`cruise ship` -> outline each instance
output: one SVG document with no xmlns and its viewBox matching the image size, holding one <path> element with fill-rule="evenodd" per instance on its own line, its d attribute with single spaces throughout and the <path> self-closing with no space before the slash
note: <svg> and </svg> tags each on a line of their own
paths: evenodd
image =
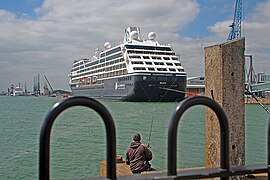
<svg viewBox="0 0 270 180">
<path fill-rule="evenodd" d="M 187 76 L 185 71 L 180 61 L 180 56 L 176 55 L 170 44 L 166 45 L 160 44 L 156 39 L 156 32 L 150 32 L 147 39 L 141 39 L 140 28 L 136 27 L 129 27 L 125 29 L 123 43 L 112 47 L 110 43 L 106 42 L 103 49 L 97 48 L 92 58 L 77 59 L 73 62 L 72 69 L 69 75 L 70 79 L 69 86 L 75 96 L 86 96 L 94 98 L 112 99 L 117 100 L 143 102 L 149 101 L 154 102 L 169 102 L 182 100 L 185 96 Z"/>
<path fill-rule="evenodd" d="M 16 87 L 13 92 L 12 96 L 23 96 L 24 95 L 22 87 L 20 87 L 20 85 Z"/>
</svg>

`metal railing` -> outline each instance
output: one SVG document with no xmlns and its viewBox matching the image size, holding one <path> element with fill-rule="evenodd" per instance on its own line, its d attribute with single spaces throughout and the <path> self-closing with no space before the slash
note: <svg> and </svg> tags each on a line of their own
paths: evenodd
<svg viewBox="0 0 270 180">
<path fill-rule="evenodd" d="M 270 160 L 269 156 L 270 142 L 269 138 L 270 136 L 270 122 L 268 129 L 268 164 L 262 165 L 240 166 L 234 166 L 230 167 L 229 162 L 229 131 L 228 120 L 224 111 L 222 107 L 217 103 L 213 100 L 207 97 L 201 96 L 194 96 L 183 101 L 178 105 L 172 115 L 169 127 L 168 134 L 168 168 L 167 176 L 169 177 L 173 176 L 175 180 L 176 179 L 195 179 L 208 178 L 219 177 L 222 179 L 229 179 L 230 176 L 244 175 L 247 174 L 268 173 L 268 180 L 269 178 L 269 166 Z M 202 105 L 206 106 L 210 108 L 214 111 L 218 118 L 220 127 L 220 168 L 213 168 L 190 170 L 184 170 L 176 172 L 176 162 L 177 132 L 177 127 L 182 116 L 185 111 L 189 108 L 196 105 Z"/>
<path fill-rule="evenodd" d="M 102 118 L 106 126 L 107 142 L 107 178 L 110 179 L 150 179 L 198 179 L 219 177 L 223 180 L 228 179 L 232 176 L 238 176 L 250 174 L 264 173 L 268 173 L 268 179 L 270 180 L 270 159 L 269 155 L 270 145 L 270 122 L 268 126 L 268 133 L 267 160 L 268 160 L 267 164 L 260 165 L 238 166 L 230 166 L 229 161 L 229 131 L 228 120 L 225 113 L 220 105 L 210 98 L 202 96 L 196 96 L 185 99 L 177 106 L 172 115 L 168 130 L 168 151 L 167 158 L 168 156 L 167 173 L 162 173 L 144 174 L 133 176 L 122 176 L 116 177 L 116 139 L 114 123 L 112 117 L 106 108 L 99 102 L 90 98 L 84 97 L 74 97 L 66 99 L 57 105 L 50 111 L 47 114 L 42 126 L 40 136 L 40 145 L 39 168 L 39 180 L 49 179 L 49 158 L 50 134 L 53 122 L 60 113 L 66 109 L 73 106 L 85 106 L 95 110 Z M 177 163 L 177 129 L 182 116 L 187 109 L 196 105 L 203 105 L 212 109 L 215 113 L 217 115 L 220 127 L 220 168 L 215 168 L 197 169 L 177 171 L 176 167 Z M 104 177 L 94 178 L 97 179 L 104 179 Z"/>
<path fill-rule="evenodd" d="M 173 176 L 177 175 L 176 171 L 177 149 L 177 130 L 179 122 L 182 116 L 187 109 L 193 106 L 198 105 L 203 105 L 207 106 L 213 110 L 216 114 L 218 118 L 220 127 L 220 167 L 221 171 L 226 172 L 228 172 L 230 167 L 229 162 L 229 127 L 227 118 L 225 113 L 219 104 L 217 103 L 213 100 L 209 98 L 201 96 L 196 96 L 188 99 L 184 101 L 178 105 L 173 113 L 169 126 L 168 135 L 168 176 Z"/>
<path fill-rule="evenodd" d="M 50 169 L 49 165 L 50 149 L 50 135 L 52 126 L 56 118 L 60 113 L 69 108 L 75 106 L 84 106 L 92 109 L 96 111 L 102 118 L 106 128 L 106 136 L 107 144 L 106 142 L 107 150 L 107 178 L 112 179 L 116 179 L 116 135 L 114 122 L 112 117 L 108 110 L 102 104 L 95 100 L 90 98 L 77 96 L 79 97 L 73 97 L 66 99 L 61 102 L 56 104 L 47 114 L 44 120 L 41 128 L 40 137 L 39 163 L 39 180 L 46 180 L 50 179 Z"/>
</svg>

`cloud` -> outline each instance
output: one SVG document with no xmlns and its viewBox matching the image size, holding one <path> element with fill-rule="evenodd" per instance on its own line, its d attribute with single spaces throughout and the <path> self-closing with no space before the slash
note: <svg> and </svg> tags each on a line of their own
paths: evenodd
<svg viewBox="0 0 270 180">
<path fill-rule="evenodd" d="M 255 21 L 261 22 L 268 21 L 270 20 L 270 11 L 269 13 L 270 5 L 270 1 L 268 0 L 267 0 L 263 2 L 259 2 L 256 6 L 253 12 L 251 17 L 249 18 L 251 18 Z"/>
<path fill-rule="evenodd" d="M 12 84 L 16 84 L 27 81 L 29 87 L 33 82 L 33 77 L 39 74 L 45 74 L 48 78 L 55 89 L 68 89 L 68 74 L 71 68 L 73 60 L 92 56 L 93 52 L 97 45 L 102 46 L 104 42 L 109 41 L 113 44 L 119 44 L 122 40 L 124 29 L 129 26 L 140 26 L 142 33 L 145 38 L 148 32 L 155 31 L 160 42 L 175 44 L 177 49 L 181 50 L 181 38 L 178 33 L 179 30 L 194 19 L 199 13 L 199 4 L 194 0 L 175 0 L 161 1 L 149 0 L 127 1 L 111 0 L 92 1 L 84 0 L 79 1 L 71 0 L 45 0 L 41 6 L 35 9 L 36 17 L 31 17 L 10 12 L 0 8 L 0 64 L 1 68 L 0 75 L 1 79 L 0 84 L 0 90 L 5 90 Z"/>
<path fill-rule="evenodd" d="M 1 21 L 0 22 L 5 21 L 14 21 L 16 18 L 16 16 L 12 13 L 3 9 L 0 9 L 0 14 L 1 20 L 0 18 Z"/>
<path fill-rule="evenodd" d="M 55 89 L 68 89 L 69 74 L 73 60 L 92 56 L 97 46 L 103 47 L 104 42 L 108 41 L 115 45 L 122 42 L 124 29 L 129 26 L 136 26 L 141 27 L 141 32 L 143 37 L 147 37 L 147 33 L 151 31 L 155 31 L 160 42 L 164 44 L 171 43 L 177 54 L 181 56 L 182 63 L 189 76 L 193 76 L 202 75 L 204 71 L 204 56 L 203 47 L 226 41 L 230 28 L 228 27 L 232 22 L 231 18 L 215 23 L 207 28 L 213 34 L 206 36 L 197 38 L 187 37 L 183 37 L 179 34 L 180 30 L 187 26 L 194 20 L 200 16 L 200 12 L 201 4 L 194 0 L 176 0 L 160 1 L 150 0 L 146 1 L 140 0 L 133 2 L 129 1 L 111 0 L 92 1 L 84 0 L 77 1 L 73 0 L 45 0 L 41 6 L 35 9 L 36 17 L 31 17 L 26 14 L 16 14 L 0 8 L 0 66 L 2 67 L 0 73 L 0 91 L 5 90 L 12 84 L 16 84 L 27 81 L 28 90 L 33 83 L 33 77 L 38 74 L 46 75 Z M 256 73 L 265 71 L 269 74 L 269 66 L 268 59 L 269 55 L 270 39 L 268 35 L 270 30 L 270 0 L 258 3 L 251 11 L 246 11 L 242 27 L 242 36 L 246 36 L 246 54 L 253 54 Z M 215 9 L 210 12 L 215 14 Z M 222 10 L 228 11 L 227 7 Z"/>
</svg>

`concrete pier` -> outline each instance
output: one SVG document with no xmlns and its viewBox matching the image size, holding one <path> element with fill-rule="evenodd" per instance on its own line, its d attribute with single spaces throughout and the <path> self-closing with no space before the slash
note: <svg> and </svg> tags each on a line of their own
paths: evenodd
<svg viewBox="0 0 270 180">
<path fill-rule="evenodd" d="M 132 175 L 132 171 L 131 173 L 130 168 L 128 165 L 127 166 L 121 155 L 117 155 L 116 160 L 116 172 L 117 176 L 123 176 Z M 105 177 L 106 177 L 106 172 L 107 168 L 106 165 L 106 160 L 102 160 L 101 162 L 100 160 L 100 176 Z"/>
<path fill-rule="evenodd" d="M 241 39 L 230 41 L 205 48 L 205 80 L 206 78 L 205 87 L 205 95 L 212 98 L 222 106 L 226 113 L 229 121 L 230 137 L 230 165 L 244 165 L 245 161 L 245 136 L 244 107 L 244 63 L 245 39 L 241 37 Z M 206 168 L 219 167 L 220 165 L 220 145 L 219 126 L 216 116 L 212 110 L 207 107 L 205 112 L 206 144 Z"/>
</svg>

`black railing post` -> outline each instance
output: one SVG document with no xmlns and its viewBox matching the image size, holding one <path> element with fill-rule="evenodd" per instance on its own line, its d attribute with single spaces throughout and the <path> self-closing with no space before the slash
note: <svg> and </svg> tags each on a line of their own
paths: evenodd
<svg viewBox="0 0 270 180">
<path fill-rule="evenodd" d="M 214 111 L 218 118 L 220 127 L 220 169 L 225 172 L 228 171 L 230 167 L 229 162 L 229 129 L 227 116 L 222 108 L 218 103 L 211 99 L 207 97 L 201 96 L 193 96 L 195 97 L 188 98 L 181 102 L 176 108 L 172 115 L 169 126 L 168 133 L 168 162 L 167 166 L 168 172 L 167 171 L 168 176 L 176 176 L 177 174 L 176 165 L 177 167 L 177 130 L 179 122 L 184 112 L 189 108 L 196 105 L 204 105 L 210 108 Z M 223 179 L 229 179 L 227 178 L 220 178 Z"/>
<path fill-rule="evenodd" d="M 267 148 L 267 154 L 268 160 L 267 165 L 268 173 L 267 171 L 268 176 L 268 180 L 270 180 L 270 174 L 269 170 L 270 166 L 270 117 L 269 115 L 268 126 L 268 133 L 267 131 L 268 134 L 268 138 L 267 136 L 268 141 Z"/>
<path fill-rule="evenodd" d="M 114 122 L 112 117 L 108 110 L 102 104 L 95 100 L 87 97 L 77 96 L 78 97 L 73 97 L 66 99 L 59 103 L 55 104 L 53 108 L 48 112 L 44 120 L 41 129 L 40 135 L 39 170 L 39 180 L 46 180 L 50 179 L 50 172 L 49 174 L 50 168 L 49 164 L 50 154 L 50 136 L 51 130 L 53 123 L 58 115 L 62 112 L 68 108 L 75 106 L 83 106 L 88 107 L 96 111 L 102 118 L 106 128 L 107 154 L 107 178 L 112 179 L 116 179 L 116 135 Z"/>
</svg>

